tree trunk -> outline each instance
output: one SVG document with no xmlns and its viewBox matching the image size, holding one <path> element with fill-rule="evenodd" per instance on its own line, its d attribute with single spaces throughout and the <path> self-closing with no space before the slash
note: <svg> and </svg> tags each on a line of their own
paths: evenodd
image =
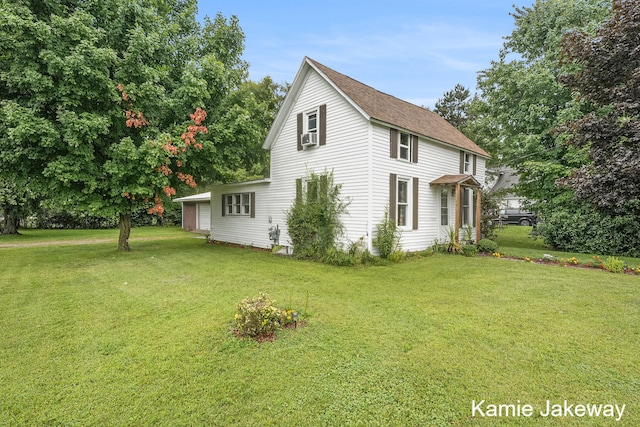
<svg viewBox="0 0 640 427">
<path fill-rule="evenodd" d="M 130 251 L 129 239 L 130 235 L 131 227 L 131 214 L 119 214 L 119 230 L 118 251 Z"/>
<path fill-rule="evenodd" d="M 2 235 L 16 234 L 20 234 L 18 231 L 20 218 L 15 214 L 15 211 L 9 207 L 5 207 L 4 212 L 4 228 L 2 231 Z"/>
</svg>

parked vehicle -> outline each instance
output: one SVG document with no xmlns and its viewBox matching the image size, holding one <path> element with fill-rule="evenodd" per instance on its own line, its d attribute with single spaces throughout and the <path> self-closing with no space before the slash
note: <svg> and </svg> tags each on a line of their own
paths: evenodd
<svg viewBox="0 0 640 427">
<path fill-rule="evenodd" d="M 498 217 L 496 220 L 497 223 L 502 225 L 511 224 L 527 226 L 535 225 L 537 221 L 536 216 L 534 213 L 517 209 L 501 209 Z"/>
</svg>

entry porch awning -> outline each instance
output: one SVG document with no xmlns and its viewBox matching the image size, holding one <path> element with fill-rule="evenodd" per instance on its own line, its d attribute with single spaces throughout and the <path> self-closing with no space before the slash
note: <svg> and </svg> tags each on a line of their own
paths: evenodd
<svg viewBox="0 0 640 427">
<path fill-rule="evenodd" d="M 430 185 L 447 185 L 458 186 L 468 188 L 481 188 L 481 185 L 476 179 L 473 175 L 468 175 L 460 174 L 458 175 L 444 175 L 431 182 L 430 181 Z"/>
<path fill-rule="evenodd" d="M 455 187 L 456 210 L 455 213 L 456 223 L 455 221 L 456 240 L 459 244 L 459 231 L 462 224 L 461 211 L 461 199 L 462 195 L 461 188 L 469 188 L 477 190 L 481 189 L 481 185 L 479 182 L 473 175 L 460 174 L 458 175 L 444 175 L 429 183 L 432 186 L 442 185 Z M 476 210 L 475 214 L 476 232 L 476 243 L 481 239 L 481 192 L 476 190 Z"/>
</svg>

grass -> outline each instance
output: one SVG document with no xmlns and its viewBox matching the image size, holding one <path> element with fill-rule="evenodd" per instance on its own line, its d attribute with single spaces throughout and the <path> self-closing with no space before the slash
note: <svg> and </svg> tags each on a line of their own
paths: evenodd
<svg viewBox="0 0 640 427">
<path fill-rule="evenodd" d="M 136 242 L 131 253 L 117 253 L 113 244 L 0 248 L 0 397 L 0 425 L 258 425 L 399 425 L 614 425 L 603 418 L 542 418 L 539 414 L 548 398 L 554 402 L 626 404 L 622 425 L 640 425 L 640 343 L 640 278 L 597 271 L 563 268 L 488 258 L 437 255 L 379 267 L 339 268 L 287 259 L 264 252 L 207 244 L 177 229 L 168 229 L 163 240 Z M 236 339 L 229 330 L 238 302 L 264 290 L 284 306 L 304 307 L 309 292 L 309 319 L 306 327 L 282 331 L 274 342 L 261 344 Z M 529 403 L 537 410 L 531 418 L 472 418 L 470 402 L 484 399 L 489 403 Z"/>
<path fill-rule="evenodd" d="M 118 229 L 85 230 L 63 229 L 44 230 L 37 229 L 19 229 L 20 235 L 0 235 L 0 245 L 5 244 L 23 244 L 45 242 L 53 242 L 62 241 L 71 242 L 81 240 L 105 240 L 117 242 L 119 231 Z M 131 236 L 132 241 L 142 239 L 170 237 L 175 237 L 175 227 L 141 227 L 132 229 Z"/>
</svg>

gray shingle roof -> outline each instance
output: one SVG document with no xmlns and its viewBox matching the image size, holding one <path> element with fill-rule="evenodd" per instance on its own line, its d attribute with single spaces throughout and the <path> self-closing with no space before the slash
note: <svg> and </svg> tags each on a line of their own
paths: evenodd
<svg viewBox="0 0 640 427">
<path fill-rule="evenodd" d="M 486 157 L 490 157 L 490 155 L 436 113 L 384 93 L 362 83 L 323 65 L 310 58 L 306 59 L 330 80 L 347 96 L 367 114 L 373 119 L 398 127 L 443 143 L 455 146 L 467 151 Z"/>
</svg>

